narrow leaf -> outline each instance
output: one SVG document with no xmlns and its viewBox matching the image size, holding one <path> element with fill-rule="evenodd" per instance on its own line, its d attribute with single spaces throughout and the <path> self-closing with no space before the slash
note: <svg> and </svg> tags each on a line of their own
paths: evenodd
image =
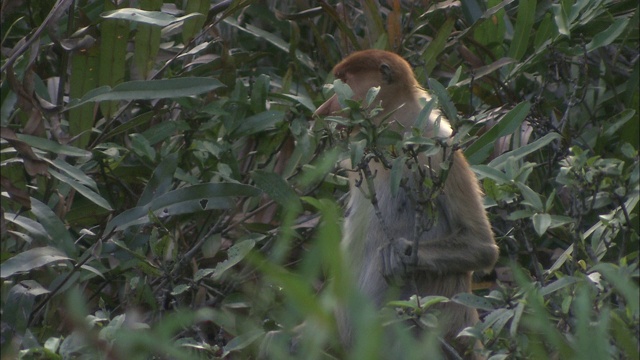
<svg viewBox="0 0 640 360">
<path fill-rule="evenodd" d="M 517 105 L 499 120 L 497 124 L 490 128 L 487 132 L 482 135 L 471 145 L 464 151 L 464 153 L 470 164 L 480 164 L 487 158 L 493 149 L 495 142 L 501 137 L 516 132 L 526 117 L 529 113 L 531 107 L 530 103 L 525 101 Z"/>
<path fill-rule="evenodd" d="M 527 155 L 536 151 L 544 147 L 553 141 L 562 138 L 560 134 L 556 133 L 550 133 L 532 143 L 526 145 L 512 151 L 506 153 L 498 157 L 491 161 L 488 165 L 496 169 L 502 169 L 506 163 L 508 159 L 512 157 L 516 160 L 520 159 Z"/>
<path fill-rule="evenodd" d="M 113 210 L 107 200 L 100 195 L 84 185 L 68 176 L 53 170 L 50 170 L 49 173 L 58 180 L 63 182 L 67 184 L 76 190 L 85 197 L 97 205 L 105 209 L 109 210 Z"/>
<path fill-rule="evenodd" d="M 100 86 L 108 86 L 112 87 L 123 82 L 125 78 L 126 56 L 126 49 L 129 36 L 129 24 L 125 21 L 113 19 L 107 19 L 100 25 L 100 64 L 98 74 L 98 81 Z M 100 107 L 103 115 L 108 118 L 116 112 L 118 108 L 117 102 L 100 103 Z M 104 0 L 104 8 L 107 10 L 115 9 L 116 5 L 111 0 Z"/>
<path fill-rule="evenodd" d="M 204 17 L 204 15 L 200 13 L 191 13 L 181 17 L 176 17 L 172 15 L 158 11 L 149 11 L 133 8 L 124 8 L 105 12 L 100 15 L 102 18 L 109 19 L 117 19 L 130 21 L 145 24 L 162 27 L 181 21 L 195 17 Z"/>
<path fill-rule="evenodd" d="M 206 17 L 202 16 L 203 17 L 188 19 L 183 25 L 182 35 L 183 43 L 186 44 L 199 33 L 203 26 L 205 21 L 206 21 Z M 187 0 L 186 3 L 185 13 L 189 15 L 198 14 L 207 14 L 209 9 L 210 4 L 210 0 Z"/>
<path fill-rule="evenodd" d="M 595 35 L 591 41 L 586 45 L 587 52 L 592 51 L 600 47 L 605 46 L 610 44 L 620 36 L 627 26 L 631 18 L 619 18 L 614 21 L 607 29 Z"/>
<path fill-rule="evenodd" d="M 161 34 L 161 28 L 152 24 L 142 23 L 137 26 L 137 30 L 135 36 L 135 44 L 133 60 L 136 66 L 142 75 L 142 79 L 147 79 L 154 65 L 157 54 L 159 50 Z M 141 0 L 140 7 L 144 10 L 133 9 L 139 11 L 152 10 L 147 12 L 155 13 L 162 8 L 162 0 Z"/>
<path fill-rule="evenodd" d="M 84 150 L 68 145 L 63 145 L 53 141 L 43 138 L 35 136 L 23 134 L 16 134 L 18 139 L 31 146 L 43 150 L 48 151 L 55 154 L 61 155 L 65 155 L 75 157 L 83 157 L 90 156 L 91 152 Z"/>
<path fill-rule="evenodd" d="M 545 296 L 575 283 L 579 280 L 572 276 L 566 276 L 552 282 L 540 289 L 539 294 L 541 296 Z"/>
<path fill-rule="evenodd" d="M 130 226 L 149 222 L 148 213 L 153 211 L 157 215 L 173 215 L 215 209 L 231 208 L 234 204 L 233 197 L 240 196 L 256 196 L 260 194 L 260 191 L 254 187 L 248 185 L 232 183 L 209 183 L 195 185 L 167 192 L 163 195 L 156 198 L 147 204 L 127 210 L 119 214 L 115 217 L 107 224 L 105 232 L 108 233 L 114 230 L 122 230 Z"/>
<path fill-rule="evenodd" d="M 98 72 L 99 66 L 98 47 L 94 46 L 83 51 L 76 51 L 71 54 L 71 67 L 69 84 L 70 90 L 69 94 L 71 98 L 79 98 L 85 95 L 89 91 L 97 87 L 98 83 Z M 71 110 L 68 117 L 70 134 L 77 137 L 74 145 L 82 149 L 86 148 L 89 142 L 91 133 L 90 132 L 94 123 L 94 106 L 90 103 L 85 105 Z"/>
<path fill-rule="evenodd" d="M 506 174 L 489 166 L 485 165 L 474 165 L 470 168 L 478 175 L 478 179 L 489 178 L 493 180 L 497 182 L 495 183 L 502 184 L 509 183 L 511 180 Z"/>
<path fill-rule="evenodd" d="M 416 72 L 418 79 L 425 79 L 430 76 L 437 63 L 439 56 L 445 48 L 447 41 L 453 30 L 456 19 L 455 17 L 448 17 L 439 29 L 435 37 L 428 44 L 422 53 L 422 57 L 424 62 L 424 66 L 421 66 Z"/>
<path fill-rule="evenodd" d="M 533 0 L 523 0 L 519 2 L 517 19 L 516 20 L 514 33 L 509 50 L 509 56 L 516 60 L 520 60 L 526 52 L 531 36 L 532 27 L 535 19 L 536 9 L 536 5 L 537 1 Z"/>
<path fill-rule="evenodd" d="M 108 87 L 102 87 L 90 92 L 78 102 L 71 103 L 68 108 L 73 108 L 88 102 L 95 102 L 111 100 L 144 100 L 166 98 L 177 98 L 197 95 L 206 92 L 212 91 L 224 86 L 221 82 L 216 79 L 210 78 L 191 77 L 187 78 L 176 78 L 159 80 L 143 81 L 132 81 L 123 83 L 116 86 L 112 89 Z"/>
</svg>

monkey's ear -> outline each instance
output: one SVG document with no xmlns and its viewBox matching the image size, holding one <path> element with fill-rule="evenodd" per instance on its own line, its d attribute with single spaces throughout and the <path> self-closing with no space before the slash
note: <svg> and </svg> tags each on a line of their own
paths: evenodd
<svg viewBox="0 0 640 360">
<path fill-rule="evenodd" d="M 393 72 L 390 66 L 386 63 L 382 63 L 379 68 L 382 75 L 383 80 L 387 83 L 391 83 L 393 80 Z"/>
</svg>

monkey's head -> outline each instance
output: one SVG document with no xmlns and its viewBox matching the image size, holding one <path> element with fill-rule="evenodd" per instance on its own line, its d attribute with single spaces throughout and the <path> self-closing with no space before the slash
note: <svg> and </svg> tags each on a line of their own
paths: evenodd
<svg viewBox="0 0 640 360">
<path fill-rule="evenodd" d="M 391 52 L 373 49 L 356 52 L 347 57 L 335 66 L 333 70 L 334 76 L 350 86 L 354 93 L 353 100 L 362 101 L 371 87 L 381 87 L 375 102 L 382 101 L 382 107 L 389 111 L 386 106 L 397 106 L 398 101 L 415 97 L 414 93 L 419 87 L 410 65 L 400 56 Z M 335 94 L 317 109 L 315 114 L 323 116 L 338 112 L 342 109 Z"/>
</svg>

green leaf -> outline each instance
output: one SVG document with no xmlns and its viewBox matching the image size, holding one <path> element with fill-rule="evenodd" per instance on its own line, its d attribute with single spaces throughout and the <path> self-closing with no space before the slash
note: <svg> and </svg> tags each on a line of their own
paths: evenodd
<svg viewBox="0 0 640 360">
<path fill-rule="evenodd" d="M 423 99 L 420 101 L 425 101 L 424 105 L 421 111 L 415 121 L 414 127 L 417 129 L 422 130 L 429 124 L 429 119 L 432 112 L 436 104 L 436 99 L 432 99 L 428 100 Z"/>
<path fill-rule="evenodd" d="M 237 137 L 249 136 L 266 130 L 275 129 L 277 124 L 281 123 L 284 119 L 285 113 L 281 111 L 269 110 L 243 119 L 241 123 L 231 131 L 232 136 Z"/>
<path fill-rule="evenodd" d="M 420 300 L 420 305 L 422 309 L 426 309 L 430 307 L 439 303 L 447 302 L 451 301 L 447 297 L 443 296 L 432 295 L 430 296 L 422 297 Z"/>
<path fill-rule="evenodd" d="M 86 94 L 80 101 L 69 103 L 68 109 L 76 107 L 89 102 L 96 102 L 112 100 L 145 100 L 165 98 L 175 98 L 193 96 L 207 92 L 212 91 L 224 86 L 221 82 L 216 79 L 211 78 L 193 77 L 187 77 L 183 78 L 175 78 L 158 80 L 138 81 L 132 81 L 119 84 L 112 89 L 108 86 L 99 88 Z"/>
<path fill-rule="evenodd" d="M 550 226 L 552 222 L 551 221 L 551 216 L 548 214 L 541 213 L 537 213 L 533 215 L 532 220 L 534 228 L 537 234 L 540 236 L 544 235 L 544 234 Z"/>
<path fill-rule="evenodd" d="M 65 155 L 75 157 L 86 157 L 91 155 L 91 152 L 68 145 L 63 145 L 45 138 L 38 137 L 30 135 L 22 134 L 16 134 L 18 139 L 35 148 L 51 152 L 52 153 L 60 155 Z"/>
<path fill-rule="evenodd" d="M 123 82 L 125 78 L 127 44 L 129 39 L 130 28 L 128 23 L 122 20 L 106 19 L 100 24 L 100 45 L 98 79 L 99 86 L 108 86 L 112 87 Z M 118 103 L 114 101 L 100 104 L 101 111 L 106 118 L 110 118 L 118 109 Z M 114 10 L 116 6 L 112 1 L 104 0 L 104 10 Z"/>
<path fill-rule="evenodd" d="M 478 176 L 479 179 L 488 178 L 494 180 L 498 184 L 506 184 L 510 183 L 512 179 L 511 179 L 504 173 L 489 166 L 485 165 L 474 165 L 470 167 Z"/>
<path fill-rule="evenodd" d="M 571 32 L 570 29 L 568 17 L 566 13 L 562 4 L 552 4 L 551 7 L 553 12 L 556 25 L 560 34 L 570 37 Z"/>
<path fill-rule="evenodd" d="M 544 211 L 543 204 L 539 194 L 534 191 L 528 186 L 522 183 L 517 183 L 516 185 L 520 190 L 526 202 L 530 204 L 536 211 Z M 551 219 L 546 219 L 549 220 Z"/>
<path fill-rule="evenodd" d="M 143 206 L 149 203 L 155 197 L 157 197 L 166 193 L 170 190 L 174 174 L 177 168 L 178 153 L 173 153 L 164 158 L 158 165 L 154 171 L 138 201 L 137 206 Z"/>
<path fill-rule="evenodd" d="M 551 142 L 562 138 L 561 134 L 555 133 L 550 133 L 532 143 L 526 145 L 519 148 L 506 153 L 496 158 L 487 165 L 496 169 L 502 169 L 510 158 L 517 160 L 546 146 Z"/>
<path fill-rule="evenodd" d="M 593 267 L 591 270 L 599 272 L 603 275 L 608 282 L 612 284 L 615 289 L 622 295 L 627 303 L 627 306 L 633 317 L 637 317 L 640 313 L 640 294 L 639 287 L 631 275 L 627 273 L 621 268 L 613 264 L 601 262 Z"/>
<path fill-rule="evenodd" d="M 480 326 L 484 330 L 492 328 L 496 335 L 500 334 L 500 333 L 507 322 L 513 317 L 515 313 L 513 309 L 504 308 L 500 308 L 493 311 L 486 316 Z"/>
<path fill-rule="evenodd" d="M 517 334 L 517 330 L 525 308 L 525 303 L 523 302 L 518 302 L 518 304 L 515 309 L 513 319 L 510 326 L 510 330 L 509 333 L 512 338 L 515 338 Z"/>
<path fill-rule="evenodd" d="M 351 166 L 354 168 L 359 164 L 362 159 L 364 155 L 364 151 L 367 143 L 366 139 L 362 139 L 364 140 L 355 141 L 351 142 L 349 146 L 350 148 L 350 152 Z"/>
<path fill-rule="evenodd" d="M 65 174 L 81 184 L 87 187 L 96 192 L 99 190 L 96 183 L 93 179 L 88 176 L 80 169 L 71 165 L 68 163 L 58 158 L 52 161 L 46 158 L 43 159 Z"/>
<path fill-rule="evenodd" d="M 552 38 L 556 35 L 557 31 L 554 20 L 552 14 L 547 12 L 535 31 L 535 36 L 533 45 L 536 52 L 538 51 L 544 42 Z"/>
<path fill-rule="evenodd" d="M 566 276 L 559 279 L 548 284 L 539 290 L 539 294 L 542 296 L 546 296 L 554 292 L 573 284 L 579 280 L 575 277 L 571 276 Z"/>
<path fill-rule="evenodd" d="M 307 54 L 303 53 L 299 50 L 295 50 L 295 54 L 289 54 L 290 45 L 279 36 L 273 34 L 247 23 L 240 25 L 237 20 L 231 17 L 225 17 L 223 21 L 239 30 L 263 39 L 275 46 L 277 48 L 283 51 L 291 56 L 295 56 L 295 59 L 312 71 L 317 71 L 315 63 Z"/>
<path fill-rule="evenodd" d="M 486 159 L 493 150 L 495 142 L 501 137 L 516 132 L 530 111 L 531 104 L 525 101 L 517 105 L 505 115 L 492 127 L 471 144 L 464 152 L 465 156 L 470 164 L 480 164 Z"/>
<path fill-rule="evenodd" d="M 172 15 L 158 11 L 149 11 L 133 8 L 124 8 L 105 12 L 100 15 L 103 19 L 117 19 L 130 21 L 145 24 L 162 27 L 194 17 L 202 17 L 205 15 L 198 13 L 191 13 L 181 17 L 176 17 Z"/>
<path fill-rule="evenodd" d="M 452 297 L 451 300 L 456 303 L 471 307 L 489 311 L 494 310 L 496 307 L 495 301 L 491 299 L 483 297 L 478 296 L 470 293 L 459 293 Z"/>
<path fill-rule="evenodd" d="M 64 223 L 54 212 L 50 207 L 32 196 L 31 201 L 32 206 L 31 211 L 47 233 L 48 237 L 51 239 L 50 244 L 54 245 L 58 248 L 65 251 L 65 253 L 71 256 L 76 256 L 78 250 L 75 245 L 75 239 L 67 229 Z"/>
<path fill-rule="evenodd" d="M 51 263 L 59 261 L 72 260 L 59 250 L 53 247 L 38 247 L 22 252 L 11 258 L 3 262 L 0 266 L 0 278 L 4 279 L 20 272 L 27 272 Z"/>
<path fill-rule="evenodd" d="M 156 157 L 156 153 L 155 148 L 153 148 L 146 138 L 140 134 L 135 133 L 129 135 L 131 142 L 131 150 L 137 155 L 145 161 L 155 162 Z"/>
<path fill-rule="evenodd" d="M 607 126 L 603 134 L 607 140 L 608 139 L 618 132 L 621 127 L 631 119 L 633 118 L 637 111 L 633 109 L 625 109 L 619 113 L 607 119 L 606 122 Z"/>
<path fill-rule="evenodd" d="M 119 214 L 110 221 L 106 227 L 105 232 L 109 233 L 114 230 L 123 230 L 130 226 L 149 222 L 148 213 L 152 212 L 158 216 L 166 216 L 197 212 L 215 209 L 223 209 L 235 206 L 235 202 L 232 197 L 241 196 L 256 196 L 260 194 L 259 190 L 251 186 L 242 184 L 230 183 L 206 183 L 182 188 L 168 192 L 154 199 L 147 204 L 127 210 Z"/>
<path fill-rule="evenodd" d="M 405 167 L 404 163 L 406 159 L 403 155 L 393 160 L 390 176 L 390 187 L 391 193 L 393 197 L 397 196 L 399 189 L 401 181 L 405 172 Z"/>
<path fill-rule="evenodd" d="M 378 87 L 373 87 L 369 89 L 367 93 L 365 99 L 365 103 L 363 104 L 366 108 L 373 104 L 373 102 L 376 98 L 380 90 L 380 89 L 379 85 Z"/>
<path fill-rule="evenodd" d="M 227 252 L 228 256 L 228 259 L 217 264 L 214 270 L 212 277 L 215 282 L 220 279 L 223 273 L 244 259 L 249 252 L 255 247 L 255 241 L 250 239 L 251 240 L 245 240 L 232 246 Z"/>
<path fill-rule="evenodd" d="M 447 18 L 444 23 L 440 27 L 436 35 L 428 44 L 422 53 L 424 65 L 420 67 L 416 70 L 416 75 L 418 79 L 424 79 L 430 76 L 433 70 L 438 63 L 438 56 L 442 53 L 453 30 L 456 20 L 456 18 L 452 16 Z"/>
<path fill-rule="evenodd" d="M 537 0 L 525 0 L 519 2 L 517 20 L 516 18 L 515 29 L 509 50 L 509 56 L 514 59 L 519 61 L 525 55 L 531 36 L 532 28 L 534 23 L 536 12 L 536 8 Z"/>
<path fill-rule="evenodd" d="M 22 216 L 17 214 L 6 212 L 4 215 L 5 220 L 24 229 L 29 235 L 14 230 L 13 234 L 20 237 L 28 242 L 32 242 L 34 240 L 40 243 L 51 243 L 51 237 L 40 223 L 28 217 Z"/>
<path fill-rule="evenodd" d="M 586 46 L 586 51 L 590 52 L 600 47 L 608 45 L 612 43 L 616 39 L 620 36 L 627 26 L 630 20 L 629 18 L 619 18 L 614 21 L 608 28 L 603 31 L 596 34 L 593 38 Z"/>
<path fill-rule="evenodd" d="M 262 329 L 254 329 L 238 336 L 230 340 L 223 348 L 224 351 L 222 357 L 223 358 L 233 351 L 241 350 L 245 348 L 250 345 L 262 336 L 264 335 L 265 331 Z"/>
<path fill-rule="evenodd" d="M 572 244 L 567 247 L 567 248 L 558 258 L 554 263 L 549 269 L 545 271 L 545 274 L 551 274 L 561 268 L 568 259 L 572 256 L 573 250 L 573 244 Z"/>
<path fill-rule="evenodd" d="M 56 171 L 50 169 L 49 172 L 51 175 L 60 181 L 67 184 L 76 190 L 82 195 L 91 201 L 95 204 L 105 209 L 109 210 L 113 210 L 107 200 L 100 195 L 76 180 Z"/>
<path fill-rule="evenodd" d="M 182 27 L 182 39 L 184 44 L 186 44 L 200 32 L 206 20 L 205 16 L 193 19 L 186 20 Z M 194 13 L 199 15 L 204 14 L 204 15 L 208 14 L 210 4 L 210 0 L 186 0 L 185 12 L 189 15 L 193 15 Z"/>
<path fill-rule="evenodd" d="M 155 60 L 159 50 L 161 37 L 161 28 L 152 24 L 140 23 L 137 27 L 135 35 L 135 43 L 133 60 L 143 79 L 148 79 L 150 73 L 154 66 Z M 141 10 L 133 9 L 137 11 L 152 10 L 148 12 L 155 16 L 157 11 L 161 9 L 163 2 L 162 0 L 144 0 L 140 2 Z M 133 17 L 139 17 L 137 14 Z M 198 14 L 189 14 L 189 16 Z M 78 98 L 73 96 L 70 98 Z"/>
<path fill-rule="evenodd" d="M 298 103 L 307 109 L 312 113 L 317 109 L 312 100 L 308 96 L 300 95 L 296 95 L 284 93 L 285 94 L 279 93 L 270 93 L 269 96 L 271 98 L 275 98 L 286 99 L 293 102 Z"/>
<path fill-rule="evenodd" d="M 275 173 L 261 170 L 256 170 L 251 173 L 251 177 L 256 186 L 282 207 L 287 208 L 293 207 L 294 208 L 299 209 L 301 206 L 298 196 L 291 186 L 279 175 Z"/>
<path fill-rule="evenodd" d="M 456 126 L 458 117 L 457 114 L 457 110 L 445 87 L 436 80 L 432 78 L 429 78 L 429 88 L 438 99 L 438 103 L 440 107 L 454 128 Z"/>
<path fill-rule="evenodd" d="M 354 95 L 354 93 L 350 86 L 339 79 L 333 81 L 332 87 L 334 92 L 337 97 L 342 109 L 349 107 L 346 105 L 346 100 L 351 99 Z"/>
<path fill-rule="evenodd" d="M 259 113 L 267 111 L 267 97 L 269 92 L 270 84 L 270 77 L 265 74 L 260 74 L 256 79 L 252 87 L 251 95 L 250 97 L 251 107 L 254 113 Z"/>
<path fill-rule="evenodd" d="M 475 81 L 488 75 L 505 66 L 517 61 L 511 58 L 503 57 L 486 66 L 483 66 L 473 70 L 473 76 L 466 79 L 455 84 L 457 87 L 466 85 L 470 84 L 472 80 Z"/>
<path fill-rule="evenodd" d="M 69 95 L 72 99 L 81 97 L 98 86 L 99 55 L 97 46 L 93 46 L 85 51 L 76 51 L 71 54 L 71 65 L 69 85 Z M 68 119 L 70 135 L 74 136 L 78 136 L 74 143 L 77 147 L 82 149 L 86 148 L 89 143 L 91 132 L 94 122 L 94 107 L 90 104 L 87 104 L 70 110 Z"/>
</svg>

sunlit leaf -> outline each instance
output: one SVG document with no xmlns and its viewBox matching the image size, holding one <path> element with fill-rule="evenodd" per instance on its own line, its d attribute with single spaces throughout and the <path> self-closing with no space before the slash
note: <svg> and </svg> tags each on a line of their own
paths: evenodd
<svg viewBox="0 0 640 360">
<path fill-rule="evenodd" d="M 176 17 L 172 15 L 158 11 L 150 11 L 133 8 L 124 8 L 105 12 L 99 16 L 106 19 L 118 19 L 162 27 L 169 25 L 173 23 L 196 17 L 203 17 L 204 15 L 200 13 L 190 13 L 181 17 Z"/>
</svg>

